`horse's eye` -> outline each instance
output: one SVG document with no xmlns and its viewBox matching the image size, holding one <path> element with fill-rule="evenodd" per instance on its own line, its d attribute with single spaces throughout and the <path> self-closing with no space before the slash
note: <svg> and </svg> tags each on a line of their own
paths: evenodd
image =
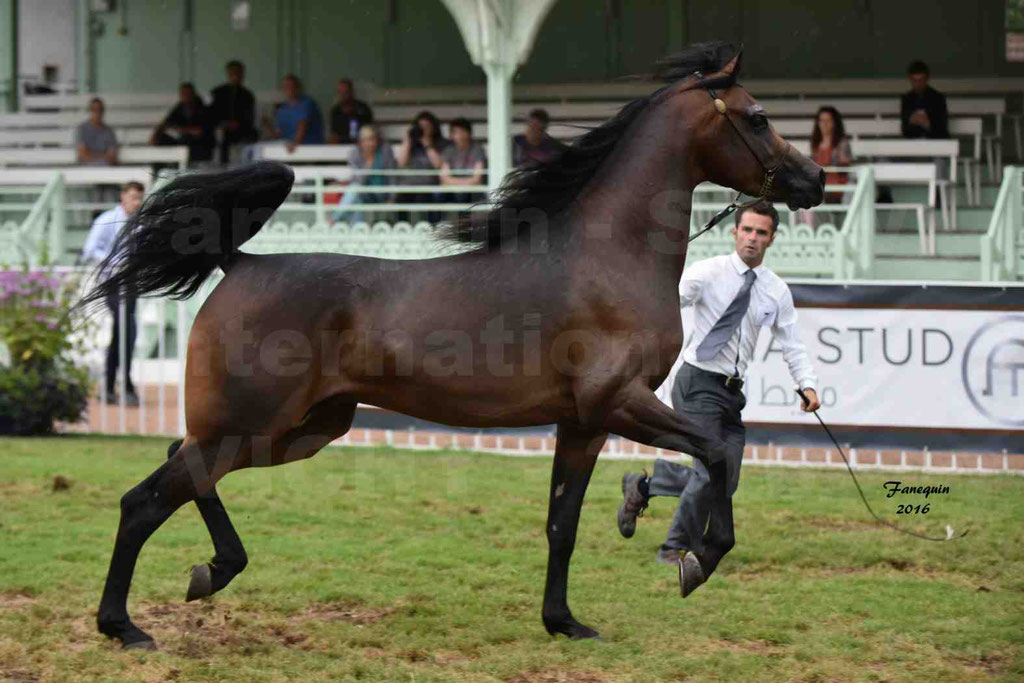
<svg viewBox="0 0 1024 683">
<path fill-rule="evenodd" d="M 762 131 L 768 128 L 768 119 L 764 114 L 758 113 L 751 116 L 751 125 L 755 131 Z"/>
</svg>

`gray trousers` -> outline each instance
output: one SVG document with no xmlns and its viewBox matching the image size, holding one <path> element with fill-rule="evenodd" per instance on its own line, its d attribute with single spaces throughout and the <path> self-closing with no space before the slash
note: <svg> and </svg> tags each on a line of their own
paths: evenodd
<svg viewBox="0 0 1024 683">
<path fill-rule="evenodd" d="M 724 441 L 728 447 L 725 460 L 714 464 L 710 470 L 697 460 L 689 467 L 664 460 L 656 460 L 653 474 L 649 481 L 650 496 L 670 496 L 680 499 L 665 544 L 669 548 L 687 549 L 699 554 L 705 553 L 708 564 L 704 569 L 708 574 L 734 543 L 732 503 L 731 498 L 737 487 L 745 440 L 745 429 L 740 415 L 746 401 L 742 392 L 726 389 L 721 377 L 685 363 L 678 372 L 672 391 L 672 399 L 675 409 Z"/>
</svg>

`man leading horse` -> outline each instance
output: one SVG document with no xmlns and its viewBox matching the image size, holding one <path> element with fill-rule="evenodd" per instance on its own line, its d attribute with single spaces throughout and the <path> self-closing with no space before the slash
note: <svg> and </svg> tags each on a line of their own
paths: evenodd
<svg viewBox="0 0 1024 683">
<path fill-rule="evenodd" d="M 684 362 L 676 376 L 671 395 L 674 408 L 728 445 L 725 459 L 708 467 L 697 458 L 691 468 L 662 459 L 656 460 L 653 475 L 626 473 L 623 478 L 623 502 L 617 513 L 618 530 L 626 539 L 634 535 L 637 519 L 653 495 L 681 498 L 665 541 L 657 552 L 658 562 L 678 566 L 681 595 L 685 598 L 706 580 L 734 544 L 733 515 L 731 498 L 737 487 L 745 440 L 745 428 L 740 414 L 746 402 L 742 389 L 744 374 L 754 352 L 761 327 L 768 327 L 781 346 L 793 380 L 807 398 L 802 410 L 812 412 L 821 406 L 815 388 L 817 382 L 805 347 L 797 335 L 797 317 L 789 287 L 762 262 L 775 238 L 780 216 L 769 202 L 763 201 L 738 211 L 734 230 L 735 252 L 697 262 L 684 271 L 679 287 L 681 307 L 695 307 L 695 329 L 683 354 Z"/>
</svg>

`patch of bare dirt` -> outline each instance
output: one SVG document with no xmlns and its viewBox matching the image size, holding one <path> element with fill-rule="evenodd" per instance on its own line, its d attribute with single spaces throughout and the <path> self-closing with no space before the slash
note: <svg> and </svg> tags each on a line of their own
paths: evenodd
<svg viewBox="0 0 1024 683">
<path fill-rule="evenodd" d="M 298 620 L 342 621 L 359 625 L 366 625 L 375 623 L 397 611 L 396 607 L 380 608 L 375 608 L 352 602 L 337 602 L 333 603 L 319 603 L 312 605 L 297 616 Z"/>
<path fill-rule="evenodd" d="M 533 670 L 519 673 L 506 681 L 510 683 L 605 683 L 610 680 L 606 675 L 597 672 L 581 670 L 563 670 L 552 668 Z"/>
<path fill-rule="evenodd" d="M 859 530 L 871 530 L 876 528 L 875 524 L 847 519 L 839 518 L 813 518 L 802 520 L 804 523 L 817 528 L 842 531 Z"/>
<path fill-rule="evenodd" d="M 1011 657 L 1002 653 L 983 653 L 976 657 L 969 657 L 959 656 L 953 657 L 957 662 L 969 669 L 976 672 L 994 675 L 1005 673 L 1009 666 Z"/>
<path fill-rule="evenodd" d="M 0 592 L 0 610 L 5 609 L 21 609 L 36 603 L 38 601 L 28 589 L 19 589 Z"/>
<path fill-rule="evenodd" d="M 786 648 L 782 645 L 763 640 L 752 640 L 732 641 L 721 639 L 709 641 L 706 646 L 712 649 L 724 649 L 735 652 L 740 652 L 760 655 L 771 656 L 780 655 Z"/>
<path fill-rule="evenodd" d="M 7 683 L 34 683 L 40 680 L 40 675 L 25 669 L 20 669 L 4 670 L 0 669 L 0 682 Z"/>
</svg>

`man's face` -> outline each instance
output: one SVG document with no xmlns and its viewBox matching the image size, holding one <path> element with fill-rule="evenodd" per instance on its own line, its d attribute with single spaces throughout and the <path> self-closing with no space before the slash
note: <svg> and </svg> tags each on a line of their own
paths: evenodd
<svg viewBox="0 0 1024 683">
<path fill-rule="evenodd" d="M 929 76 L 925 73 L 914 73 L 909 75 L 909 79 L 913 90 L 918 93 L 923 93 L 927 87 Z"/>
<path fill-rule="evenodd" d="M 195 93 L 193 89 L 189 87 L 181 87 L 179 90 L 179 101 L 186 105 L 191 105 L 195 100 Z"/>
<path fill-rule="evenodd" d="M 282 91 L 286 98 L 293 99 L 297 98 L 299 94 L 299 90 L 298 85 L 295 80 L 290 78 L 284 80 L 282 84 Z"/>
<path fill-rule="evenodd" d="M 472 139 L 470 133 L 460 126 L 453 126 L 451 129 L 451 136 L 454 143 L 460 147 L 464 147 L 469 145 Z"/>
<path fill-rule="evenodd" d="M 744 262 L 750 264 L 758 264 L 763 260 L 765 252 L 774 240 L 774 231 L 772 225 L 772 217 L 746 211 L 742 216 L 738 225 L 733 229 L 736 251 Z"/>
<path fill-rule="evenodd" d="M 90 117 L 94 122 L 102 122 L 104 114 L 104 107 L 103 103 L 96 101 L 98 102 L 92 102 L 89 107 Z"/>
<path fill-rule="evenodd" d="M 120 198 L 121 204 L 127 214 L 132 215 L 138 210 L 142 202 L 143 196 L 143 192 L 133 188 L 122 191 Z"/>
<path fill-rule="evenodd" d="M 339 81 L 337 87 L 337 95 L 340 101 L 346 102 L 352 99 L 353 93 L 351 84 L 345 81 Z"/>
<path fill-rule="evenodd" d="M 539 140 L 543 138 L 546 128 L 546 124 L 539 118 L 535 117 L 531 117 L 527 119 L 526 130 L 526 135 L 529 140 Z"/>
<path fill-rule="evenodd" d="M 244 68 L 237 66 L 232 66 L 227 68 L 227 80 L 229 84 L 236 85 L 242 83 L 244 76 Z"/>
</svg>

